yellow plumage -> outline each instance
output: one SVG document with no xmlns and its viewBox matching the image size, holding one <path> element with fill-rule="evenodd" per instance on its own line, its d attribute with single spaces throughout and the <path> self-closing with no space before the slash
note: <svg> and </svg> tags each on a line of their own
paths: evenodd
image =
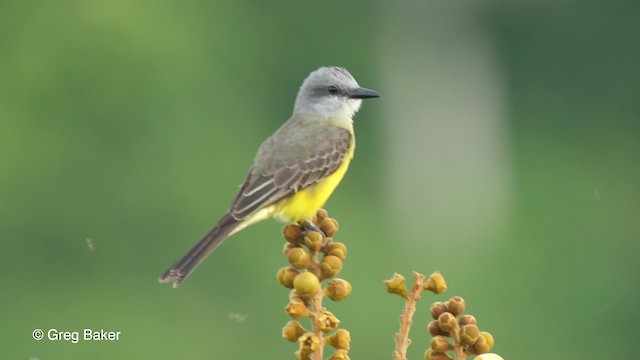
<svg viewBox="0 0 640 360">
<path fill-rule="evenodd" d="M 341 165 L 331 174 L 327 176 L 319 182 L 301 190 L 289 197 L 283 199 L 273 205 L 273 216 L 284 221 L 296 222 L 300 222 L 310 218 L 321 208 L 322 208 L 331 195 L 343 178 L 347 170 L 354 153 L 355 147 L 355 143 L 352 139 L 349 149 Z"/>
</svg>

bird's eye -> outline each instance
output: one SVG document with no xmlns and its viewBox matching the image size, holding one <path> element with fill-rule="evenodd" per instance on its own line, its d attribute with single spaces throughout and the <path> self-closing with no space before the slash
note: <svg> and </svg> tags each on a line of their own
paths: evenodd
<svg viewBox="0 0 640 360">
<path fill-rule="evenodd" d="M 339 93 L 339 89 L 335 86 L 334 85 L 330 85 L 329 87 L 328 85 L 328 90 L 330 94 L 335 95 Z"/>
</svg>

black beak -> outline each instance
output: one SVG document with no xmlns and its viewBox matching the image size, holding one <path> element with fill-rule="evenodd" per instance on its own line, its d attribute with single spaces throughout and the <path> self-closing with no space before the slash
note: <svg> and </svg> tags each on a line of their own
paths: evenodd
<svg viewBox="0 0 640 360">
<path fill-rule="evenodd" d="M 348 93 L 348 97 L 351 98 L 357 99 L 376 98 L 381 97 L 381 94 L 373 90 L 365 88 L 359 87 Z"/>
</svg>

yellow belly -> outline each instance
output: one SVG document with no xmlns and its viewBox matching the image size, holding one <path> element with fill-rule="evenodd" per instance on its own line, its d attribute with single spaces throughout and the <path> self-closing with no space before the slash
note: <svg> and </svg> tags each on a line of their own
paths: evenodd
<svg viewBox="0 0 640 360">
<path fill-rule="evenodd" d="M 300 222 L 313 216 L 324 205 L 340 182 L 343 178 L 348 168 L 351 159 L 353 155 L 353 144 L 352 144 L 341 165 L 331 174 L 319 182 L 313 185 L 303 189 L 292 195 L 277 202 L 274 206 L 273 216 L 285 221 L 292 222 Z"/>
</svg>

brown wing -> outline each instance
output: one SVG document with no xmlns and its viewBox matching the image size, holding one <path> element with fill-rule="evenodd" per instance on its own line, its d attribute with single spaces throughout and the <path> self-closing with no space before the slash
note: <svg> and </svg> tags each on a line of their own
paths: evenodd
<svg viewBox="0 0 640 360">
<path fill-rule="evenodd" d="M 235 199 L 229 212 L 235 219 L 240 220 L 262 207 L 270 205 L 287 196 L 318 182 L 335 171 L 343 161 L 349 149 L 351 141 L 351 134 L 345 129 L 333 127 L 316 134 L 313 140 L 318 141 L 318 146 L 307 149 L 299 144 L 279 144 L 274 151 L 268 151 L 263 154 L 259 153 L 256 163 L 250 170 Z"/>
</svg>

